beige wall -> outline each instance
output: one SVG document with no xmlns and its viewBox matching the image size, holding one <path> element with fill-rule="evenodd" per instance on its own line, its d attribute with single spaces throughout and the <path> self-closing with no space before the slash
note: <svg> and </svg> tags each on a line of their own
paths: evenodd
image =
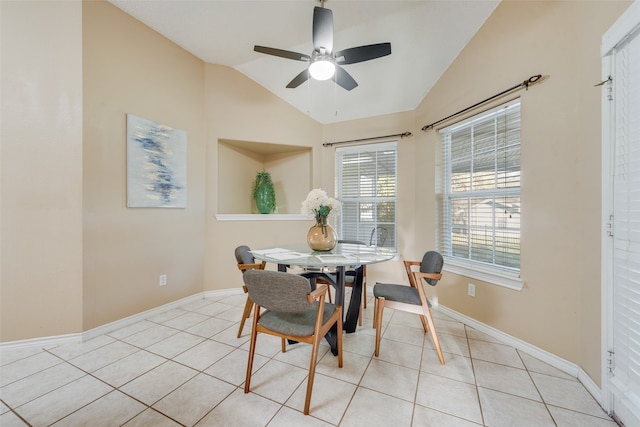
<svg viewBox="0 0 640 427">
<path fill-rule="evenodd" d="M 600 89 L 593 86 L 600 81 L 601 64 L 599 50 L 602 35 L 630 2 L 606 1 L 574 2 L 545 1 L 531 2 L 503 1 L 420 105 L 416 112 L 420 124 L 428 124 L 538 74 L 542 74 L 546 79 L 530 88 L 504 97 L 503 101 L 520 95 L 522 102 L 521 160 L 522 164 L 522 258 L 521 275 L 526 287 L 518 292 L 448 273 L 437 289 L 440 303 L 579 365 L 599 384 L 600 378 L 600 316 L 601 162 Z M 438 131 L 420 134 L 416 154 L 416 159 L 428 159 L 430 168 L 435 166 L 435 147 L 439 146 Z M 435 220 L 434 211 L 430 205 L 436 198 L 427 198 L 418 204 L 416 215 L 432 225 Z M 467 297 L 467 283 L 476 283 L 476 298 Z M 426 239 L 431 238 L 431 231 L 420 230 Z"/>
<path fill-rule="evenodd" d="M 89 329 L 202 291 L 203 281 L 204 237 L 205 142 L 203 129 L 204 115 L 204 63 L 109 3 L 89 1 L 83 3 L 84 115 L 84 275 L 84 329 Z M 187 209 L 126 208 L 126 113 L 134 114 L 187 132 Z M 168 285 L 160 287 L 158 277 L 166 273 Z"/>
<path fill-rule="evenodd" d="M 309 171 L 296 169 L 282 180 L 297 179 L 333 193 L 334 149 L 322 147 L 320 143 L 410 131 L 415 136 L 399 141 L 398 242 L 402 258 L 415 258 L 435 245 L 436 203 L 436 172 L 439 144 L 437 131 L 421 132 L 419 128 L 540 72 L 546 80 L 522 92 L 522 275 L 526 286 L 520 293 L 448 273 L 435 291 L 444 305 L 580 365 L 598 383 L 600 375 L 600 89 L 592 87 L 600 78 L 599 38 L 630 3 L 617 1 L 563 2 L 503 1 L 415 111 L 322 126 L 236 71 L 224 66 L 205 64 L 106 2 L 84 2 L 69 2 L 4 2 L 0 3 L 2 26 L 2 188 L 1 341 L 80 332 L 197 292 L 239 287 L 241 279 L 234 267 L 233 249 L 241 243 L 256 247 L 299 241 L 311 224 L 306 221 L 218 221 L 218 191 L 226 185 L 218 170 L 218 140 L 233 140 L 292 145 L 313 150 Z M 126 209 L 125 117 L 128 112 L 188 131 L 188 209 Z M 369 268 L 370 280 L 404 280 L 399 261 Z M 468 282 L 477 283 L 476 298 L 465 296 Z M 160 289 L 157 276 L 167 273 L 169 284 Z"/>
<path fill-rule="evenodd" d="M 218 173 L 218 140 L 250 141 L 312 148 L 312 163 L 304 168 L 279 168 L 275 159 L 268 162 L 268 169 L 273 171 L 273 177 L 275 182 L 291 180 L 301 184 L 291 192 L 298 192 L 299 201 L 287 200 L 287 207 L 293 210 L 297 203 L 297 211 L 287 213 L 299 214 L 299 205 L 312 187 L 323 185 L 322 177 L 326 176 L 322 158 L 319 154 L 322 126 L 243 75 L 230 68 L 218 65 L 207 64 L 205 73 L 207 106 L 205 119 L 207 140 L 206 163 L 206 235 L 205 290 L 227 289 L 241 286 L 241 275 L 235 267 L 234 249 L 242 244 L 257 248 L 299 241 L 295 236 L 305 236 L 312 223 L 308 221 L 218 221 L 215 215 L 219 212 L 217 190 L 226 187 L 226 178 Z M 237 156 L 238 164 L 224 166 L 229 169 L 247 169 L 242 163 L 242 157 Z M 251 178 L 255 175 L 256 169 L 250 169 Z M 253 168 L 260 163 L 253 160 Z M 251 187 L 247 185 L 246 192 L 250 193 Z"/>
<path fill-rule="evenodd" d="M 1 193 L 0 342 L 29 338 L 80 332 L 82 328 L 82 30 L 81 2 L 1 1 L 0 5 L 2 110 L 1 115 Z"/>
</svg>

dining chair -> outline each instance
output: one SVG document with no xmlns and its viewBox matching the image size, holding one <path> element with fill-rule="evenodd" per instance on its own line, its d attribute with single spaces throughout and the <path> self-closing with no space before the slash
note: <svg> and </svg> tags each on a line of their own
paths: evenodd
<svg viewBox="0 0 640 427">
<path fill-rule="evenodd" d="M 345 270 L 345 287 L 354 287 L 358 280 L 362 281 L 361 287 L 362 291 L 361 305 L 358 320 L 359 326 L 362 326 L 362 318 L 363 314 L 361 310 L 366 309 L 367 298 L 366 285 L 366 265 L 362 265 L 358 266 L 354 266 Z M 364 242 L 356 240 L 340 239 L 337 243 L 349 244 L 366 245 Z M 327 281 L 319 277 L 316 282 L 320 283 L 331 284 Z M 335 278 L 335 274 L 330 274 L 331 278 Z"/>
<path fill-rule="evenodd" d="M 252 254 L 250 248 L 245 245 L 236 247 L 235 251 L 235 255 L 237 262 L 238 269 L 244 273 L 246 271 L 252 269 L 264 270 L 267 261 L 263 261 L 260 263 L 256 263 L 255 259 Z M 237 336 L 240 339 L 246 319 L 250 316 L 253 305 L 251 298 L 247 296 Z M 243 292 L 247 294 L 247 288 L 243 284 Z"/>
<path fill-rule="evenodd" d="M 319 346 L 322 339 L 332 327 L 336 327 L 337 335 L 338 367 L 343 368 L 342 351 L 342 307 L 325 302 L 327 287 L 326 283 L 319 285 L 311 292 L 309 281 L 302 276 L 290 273 L 266 270 L 249 270 L 244 273 L 243 277 L 249 296 L 255 304 L 244 392 L 250 392 L 250 383 L 258 333 L 268 334 L 281 338 L 282 352 L 286 352 L 286 340 L 311 344 L 312 348 L 304 409 L 304 414 L 309 415 L 311 397 Z"/>
<path fill-rule="evenodd" d="M 383 309 L 388 308 L 418 314 L 425 332 L 430 332 L 441 364 L 445 363 L 431 313 L 430 308 L 431 304 L 426 296 L 422 280 L 434 287 L 442 277 L 443 258 L 441 254 L 435 251 L 429 251 L 424 254 L 422 261 L 403 261 L 408 277 L 410 286 L 395 284 L 376 283 L 373 288 L 374 296 L 374 328 L 376 329 L 375 356 L 379 357 L 379 351 L 382 328 Z M 418 267 L 418 272 L 414 270 Z"/>
</svg>

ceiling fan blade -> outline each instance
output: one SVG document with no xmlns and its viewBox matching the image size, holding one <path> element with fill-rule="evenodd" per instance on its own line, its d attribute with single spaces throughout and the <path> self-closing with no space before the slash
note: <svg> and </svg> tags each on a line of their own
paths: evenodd
<svg viewBox="0 0 640 427">
<path fill-rule="evenodd" d="M 359 85 L 357 83 L 349 73 L 340 66 L 336 65 L 335 75 L 331 78 L 339 85 L 348 91 L 350 91 Z"/>
<path fill-rule="evenodd" d="M 261 46 L 255 45 L 254 47 L 254 51 L 266 54 L 280 57 L 294 60 L 305 61 L 309 62 L 311 58 L 307 55 L 295 52 L 279 49 Z"/>
<path fill-rule="evenodd" d="M 343 65 L 356 63 L 371 60 L 391 54 L 391 44 L 387 42 L 388 43 L 381 43 L 362 46 L 346 49 L 335 53 L 336 63 Z"/>
<path fill-rule="evenodd" d="M 333 16 L 331 10 L 315 6 L 314 10 L 313 19 L 313 28 L 312 32 L 314 51 L 321 52 L 322 47 L 326 53 L 331 53 L 333 50 Z"/>
<path fill-rule="evenodd" d="M 300 85 L 305 82 L 309 79 L 309 73 L 308 68 L 305 68 L 302 72 L 297 75 L 286 87 L 287 88 L 296 88 Z"/>
</svg>

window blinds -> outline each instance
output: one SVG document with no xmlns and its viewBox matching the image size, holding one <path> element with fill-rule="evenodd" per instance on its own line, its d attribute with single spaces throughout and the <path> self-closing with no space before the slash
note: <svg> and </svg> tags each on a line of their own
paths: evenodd
<svg viewBox="0 0 640 427">
<path fill-rule="evenodd" d="M 613 80 L 615 109 L 614 130 L 615 135 L 613 161 L 613 294 L 613 349 L 615 353 L 612 374 L 613 391 L 621 401 L 625 401 L 631 408 L 635 407 L 636 416 L 640 417 L 640 160 L 640 78 L 640 38 L 638 29 L 634 36 L 629 38 L 616 52 L 614 61 L 615 75 Z"/>
<path fill-rule="evenodd" d="M 338 232 L 341 239 L 358 240 L 368 244 L 374 244 L 387 247 L 396 247 L 396 201 L 397 169 L 397 142 L 385 143 L 336 148 L 337 193 L 338 200 L 342 203 L 342 212 L 338 219 Z"/>
<path fill-rule="evenodd" d="M 520 270 L 520 101 L 516 100 L 442 129 L 444 165 L 443 194 L 440 244 L 444 255 L 509 270 Z"/>
</svg>

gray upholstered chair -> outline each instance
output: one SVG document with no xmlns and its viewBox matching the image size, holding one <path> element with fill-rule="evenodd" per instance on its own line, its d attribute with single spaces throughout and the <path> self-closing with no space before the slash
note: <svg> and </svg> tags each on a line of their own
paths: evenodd
<svg viewBox="0 0 640 427">
<path fill-rule="evenodd" d="M 433 251 L 429 251 L 424 254 L 421 262 L 415 261 L 404 261 L 405 268 L 409 279 L 410 286 L 393 284 L 376 283 L 373 289 L 375 298 L 374 319 L 374 328 L 376 328 L 375 357 L 379 357 L 379 351 L 382 328 L 382 317 L 384 308 L 390 308 L 419 315 L 425 332 L 430 332 L 441 364 L 445 364 L 440 345 L 430 310 L 431 304 L 426 296 L 422 280 L 434 287 L 442 277 L 441 273 L 444 259 L 440 253 Z M 419 266 L 418 271 L 414 271 L 414 266 Z"/>
<path fill-rule="evenodd" d="M 249 296 L 255 304 L 244 392 L 249 393 L 251 376 L 258 332 L 280 337 L 282 344 L 282 352 L 286 351 L 285 339 L 311 344 L 312 348 L 304 409 L 304 414 L 308 416 L 320 341 L 332 327 L 337 328 L 338 367 L 342 368 L 342 307 L 325 302 L 327 284 L 319 285 L 314 291 L 310 291 L 309 281 L 302 276 L 290 273 L 266 270 L 249 270 L 244 273 L 243 277 Z"/>
<path fill-rule="evenodd" d="M 236 247 L 235 251 L 235 255 L 238 267 L 243 273 L 248 270 L 255 269 L 264 270 L 266 262 L 256 263 L 249 247 L 245 245 Z M 246 319 L 250 316 L 253 303 L 248 295 L 247 297 L 237 337 L 240 339 Z M 247 292 L 246 286 L 243 285 L 243 290 L 246 295 Z"/>
</svg>

